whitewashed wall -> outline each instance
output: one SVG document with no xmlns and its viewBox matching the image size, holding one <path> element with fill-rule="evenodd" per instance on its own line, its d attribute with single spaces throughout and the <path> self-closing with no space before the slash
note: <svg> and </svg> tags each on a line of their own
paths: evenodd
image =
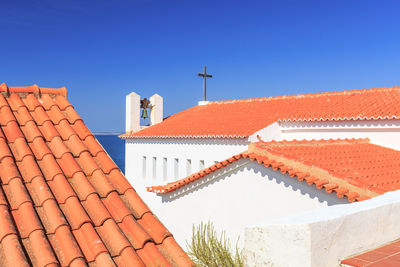
<svg viewBox="0 0 400 267">
<path fill-rule="evenodd" d="M 125 175 L 132 184 L 139 184 L 142 186 L 150 186 L 163 184 L 183 178 L 215 163 L 247 150 L 249 142 L 245 139 L 155 139 L 126 139 L 125 171 Z"/>
<path fill-rule="evenodd" d="M 350 138 L 369 138 L 372 143 L 400 150 L 400 120 L 377 120 L 373 121 L 349 121 L 327 122 L 276 122 L 250 136 L 249 139 L 181 139 L 126 139 L 126 167 L 125 174 L 132 183 L 136 182 L 146 186 L 150 186 L 178 180 L 213 164 L 247 150 L 248 143 L 258 141 L 257 135 L 261 137 L 264 141 L 298 140 Z"/>
<path fill-rule="evenodd" d="M 331 267 L 339 266 L 340 261 L 357 254 L 373 249 L 400 238 L 400 191 L 394 191 L 365 201 L 344 205 L 333 206 L 295 216 L 268 221 L 255 226 L 246 228 L 245 245 L 245 255 L 247 266 L 301 267 L 318 267 L 322 266 Z"/>
<path fill-rule="evenodd" d="M 298 140 L 324 139 L 351 138 L 369 138 L 371 143 L 395 149 L 400 150 L 400 124 L 400 120 L 370 120 L 368 121 L 353 121 L 321 122 L 276 122 L 252 135 L 249 139 L 253 142 L 258 140 L 256 136 L 259 135 L 265 141 L 277 140 L 276 141 L 297 139 Z"/>
<path fill-rule="evenodd" d="M 333 194 L 329 194 L 305 183 L 258 164 L 247 159 L 242 159 L 238 161 L 180 189 L 164 195 L 158 195 L 148 192 L 142 192 L 143 199 L 166 226 L 174 235 L 179 244 L 186 248 L 186 241 L 192 237 L 192 225 L 202 222 L 212 221 L 219 231 L 223 229 L 227 231 L 227 235 L 234 243 L 240 235 L 239 246 L 243 246 L 244 238 L 244 230 L 246 226 L 265 222 L 270 219 L 296 214 L 340 203 L 347 203 L 347 199 L 339 199 Z"/>
</svg>

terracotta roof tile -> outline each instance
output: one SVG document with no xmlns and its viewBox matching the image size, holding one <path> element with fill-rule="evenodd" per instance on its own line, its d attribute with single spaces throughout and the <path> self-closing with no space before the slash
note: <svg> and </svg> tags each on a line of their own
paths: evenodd
<svg viewBox="0 0 400 267">
<path fill-rule="evenodd" d="M 101 226 L 107 219 L 111 219 L 112 217 L 109 211 L 102 202 L 98 195 L 96 194 L 90 194 L 86 199 L 86 200 L 81 202 L 85 210 L 86 210 L 94 225 L 95 226 Z"/>
<path fill-rule="evenodd" d="M 400 245 L 399 241 L 394 241 L 372 250 L 362 253 L 341 261 L 343 266 L 364 267 L 393 266 L 400 266 Z"/>
<path fill-rule="evenodd" d="M 70 125 L 78 136 L 79 136 L 81 140 L 85 140 L 88 136 L 92 136 L 92 134 L 90 131 L 83 122 L 82 120 L 76 120 L 74 124 L 70 124 Z"/>
<path fill-rule="evenodd" d="M 72 106 L 69 106 L 64 109 L 65 118 L 67 118 L 70 124 L 74 124 L 77 120 L 82 120 L 80 116 L 77 114 Z"/>
<path fill-rule="evenodd" d="M 56 175 L 60 174 L 64 174 L 63 173 L 57 162 L 52 154 L 48 154 L 43 156 L 42 160 L 38 160 L 37 162 L 44 176 L 47 181 L 52 181 Z"/>
<path fill-rule="evenodd" d="M 21 204 L 27 202 L 31 202 L 31 200 L 23 183 L 21 179 L 18 178 L 10 180 L 8 184 L 3 184 L 3 189 L 10 205 L 11 209 L 18 209 Z"/>
<path fill-rule="evenodd" d="M 51 246 L 46 236 L 42 230 L 38 230 L 31 233 L 28 238 L 22 238 L 22 242 L 27 253 L 31 261 L 33 266 L 45 266 L 51 264 L 57 264 L 57 260 L 55 255 L 51 248 Z"/>
<path fill-rule="evenodd" d="M 33 232 L 37 230 L 43 230 L 40 221 L 36 212 L 31 202 L 26 202 L 17 208 L 19 209 L 12 210 L 11 213 L 15 221 L 19 234 L 22 238 L 27 238 Z"/>
<path fill-rule="evenodd" d="M 64 204 L 66 200 L 70 197 L 76 196 L 76 195 L 72 188 L 70 183 L 67 180 L 63 174 L 56 174 L 51 181 L 47 181 L 47 183 L 52 193 L 56 199 L 59 204 Z"/>
<path fill-rule="evenodd" d="M 164 239 L 169 236 L 171 236 L 171 233 L 155 218 L 153 214 L 149 213 L 145 213 L 142 217 L 141 219 L 137 220 L 137 221 L 142 227 L 154 240 L 157 244 L 161 244 Z"/>
<path fill-rule="evenodd" d="M 65 140 L 65 144 L 75 157 L 79 157 L 81 153 L 82 153 L 89 150 L 88 149 L 82 141 L 77 135 L 71 135 L 69 139 Z M 92 138 L 94 139 L 93 135 Z"/>
<path fill-rule="evenodd" d="M 27 121 L 25 125 L 20 127 L 25 137 L 25 138 L 28 142 L 32 142 L 37 138 L 43 138 L 43 136 L 41 132 L 37 126 L 34 121 Z"/>
<path fill-rule="evenodd" d="M 57 204 L 55 200 L 51 199 L 47 200 L 49 201 L 45 201 L 41 207 L 36 207 L 36 211 L 45 229 L 47 234 L 54 234 L 59 227 L 65 225 L 67 225 L 67 221 L 65 219 L 63 214 Z"/>
<path fill-rule="evenodd" d="M 21 131 L 17 122 L 12 120 L 13 121 L 9 121 L 4 127 L 2 125 L 2 129 L 9 143 L 13 143 L 17 138 L 24 138 L 24 136 Z"/>
<path fill-rule="evenodd" d="M 115 191 L 108 194 L 108 196 L 103 198 L 102 200 L 105 206 L 110 212 L 114 220 L 118 223 L 122 221 L 124 217 L 128 216 L 131 214 L 130 210 L 126 207 L 125 203 L 121 200 L 120 196 Z"/>
<path fill-rule="evenodd" d="M 66 89 L 39 88 L 38 86 L 22 87 L 9 87 L 1 83 L 0 89 L 0 178 L 2 182 L 0 189 L 0 266 L 7 266 L 142 266 L 146 263 L 162 262 L 166 265 L 183 266 L 191 266 L 192 263 L 186 254 L 181 254 L 181 248 L 172 242 L 173 237 L 149 210 L 86 126 L 66 98 Z M 186 259 L 186 265 L 181 265 L 182 257 Z"/>
<path fill-rule="evenodd" d="M 56 233 L 48 235 L 49 240 L 62 266 L 69 266 L 74 260 L 79 259 L 84 260 L 84 256 L 77 243 L 71 231 L 68 226 L 63 226 L 58 227 Z"/>
<path fill-rule="evenodd" d="M 65 110 L 68 106 L 72 106 L 72 104 L 66 99 L 68 98 L 58 95 L 55 98 L 55 104 L 59 107 L 60 107 L 61 110 Z"/>
<path fill-rule="evenodd" d="M 20 177 L 20 173 L 19 173 L 15 163 L 11 157 L 5 157 L 1 159 L 0 168 L 0 176 L 3 184 L 8 184 L 10 180 L 15 178 Z"/>
<path fill-rule="evenodd" d="M 62 209 L 64 215 L 65 215 L 72 230 L 80 229 L 82 225 L 86 223 L 90 223 L 91 221 L 81 204 L 77 197 L 74 196 L 67 199 L 64 204 L 60 204 L 60 208 Z"/>
<path fill-rule="evenodd" d="M 143 247 L 145 243 L 152 240 L 152 239 L 148 233 L 139 225 L 133 216 L 129 215 L 124 217 L 122 221 L 118 224 L 120 228 L 123 232 L 124 234 L 133 245 L 134 248 L 137 249 L 143 248 Z"/>
<path fill-rule="evenodd" d="M 21 106 L 14 114 L 16 118 L 20 125 L 21 126 L 25 125 L 26 123 L 30 121 L 34 121 L 33 117 L 31 115 L 26 107 L 27 106 Z"/>
<path fill-rule="evenodd" d="M 142 216 L 150 211 L 146 204 L 141 200 L 139 196 L 134 189 L 130 188 L 131 189 L 126 190 L 124 194 L 120 196 L 135 217 L 137 219 L 142 218 Z"/>
<path fill-rule="evenodd" d="M 157 245 L 158 248 L 164 256 L 168 259 L 172 259 L 176 262 L 177 266 L 189 266 L 190 262 L 186 256 L 185 257 L 186 254 L 171 235 L 164 240 L 162 244 Z"/>
<path fill-rule="evenodd" d="M 129 247 L 125 248 L 118 257 L 114 257 L 114 261 L 116 262 L 118 266 L 122 266 L 127 267 L 132 266 L 136 266 L 140 267 L 141 266 L 145 266 L 145 265 L 143 261 L 139 255 L 135 252 L 133 248 Z"/>
<path fill-rule="evenodd" d="M 113 260 L 109 253 L 105 252 L 103 252 L 98 255 L 94 261 L 89 263 L 89 266 L 92 267 L 102 267 L 115 266 L 116 262 L 117 261 Z M 118 266 L 123 266 L 119 264 L 118 264 Z M 85 266 L 87 266 L 86 264 Z"/>
<path fill-rule="evenodd" d="M 108 251 L 103 242 L 91 224 L 92 223 L 86 223 L 78 229 L 72 231 L 73 235 L 88 262 L 94 261 L 97 255 L 101 253 L 108 252 Z"/>
<path fill-rule="evenodd" d="M 42 123 L 44 124 L 42 125 L 37 125 L 42 135 L 45 139 L 48 143 L 49 142 L 55 137 L 59 136 L 59 134 L 57 130 L 51 121 L 46 121 Z"/>
<path fill-rule="evenodd" d="M 15 234 L 11 234 L 6 236 L 1 240 L 0 247 L 0 260 L 3 266 L 20 266 L 22 267 L 25 266 L 30 266 L 30 265 L 27 259 L 26 259 L 22 244 L 21 244 L 19 239 L 17 235 Z"/>
<path fill-rule="evenodd" d="M 69 140 L 71 136 L 76 135 L 76 133 L 68 122 L 67 120 L 63 120 L 57 125 L 55 125 L 56 130 L 57 130 L 64 141 L 65 141 Z"/>
<path fill-rule="evenodd" d="M 96 227 L 96 230 L 100 236 L 104 243 L 106 245 L 111 256 L 115 256 L 120 255 L 123 250 L 128 247 L 131 247 L 132 245 L 125 237 L 120 229 L 114 220 L 110 219 L 108 219 L 100 226 Z"/>
<path fill-rule="evenodd" d="M 120 170 L 115 169 L 110 172 L 110 173 L 106 175 L 108 180 L 118 192 L 118 193 L 122 195 L 123 194 L 129 189 L 131 189 L 131 187 L 129 183 L 125 177 L 123 175 Z"/>
<path fill-rule="evenodd" d="M 15 117 L 14 117 L 13 113 L 9 107 L 7 106 L 3 106 L 0 111 L 1 111 L 2 115 L 0 121 L 0 123 L 2 126 L 6 126 L 10 121 L 16 121 Z"/>
<path fill-rule="evenodd" d="M 59 124 L 61 120 L 66 120 L 66 119 L 61 111 L 58 106 L 53 105 L 47 112 L 49 113 L 49 117 L 50 117 L 52 122 L 57 125 L 58 124 Z"/>
<path fill-rule="evenodd" d="M 11 216 L 7 207 L 8 206 L 2 205 L 0 205 L 0 211 L 3 216 L 0 217 L 0 242 L 2 242 L 2 241 L 7 235 L 16 234 L 16 230 L 12 221 Z"/>
<path fill-rule="evenodd" d="M 121 138 L 150 138 L 154 137 L 161 138 L 245 138 L 277 121 L 324 121 L 357 120 L 400 119 L 400 87 L 392 87 L 390 88 L 379 88 L 308 94 L 247 99 L 211 102 L 206 105 L 195 106 L 167 118 L 162 122 L 134 133 L 121 134 Z"/>
<path fill-rule="evenodd" d="M 99 152 L 95 157 L 95 159 L 98 164 L 104 172 L 104 173 L 108 174 L 109 173 L 113 170 L 118 168 L 117 166 L 113 161 L 106 153 L 104 150 L 103 152 Z"/>
<path fill-rule="evenodd" d="M 43 138 L 36 138 L 32 140 L 31 140 L 29 144 L 31 150 L 34 154 L 36 159 L 38 160 L 42 160 L 45 155 L 53 154 L 44 140 Z"/>
<path fill-rule="evenodd" d="M 213 165 L 199 172 L 177 181 L 161 186 L 147 187 L 148 191 L 162 194 L 171 192 L 226 166 L 225 162 L 232 163 L 242 158 L 247 158 L 265 166 L 297 178 L 299 181 L 303 181 L 310 185 L 315 185 L 317 189 L 323 189 L 330 193 L 334 193 L 340 198 L 346 197 L 350 202 L 364 200 L 389 191 L 400 189 L 400 181 L 398 177 L 400 173 L 400 151 L 387 148 L 369 143 L 369 139 L 339 139 L 337 140 L 285 141 L 259 142 L 250 144 L 248 151 L 234 156 L 222 162 Z"/>
<path fill-rule="evenodd" d="M 24 180 L 24 181 L 28 183 L 31 182 L 33 178 L 40 176 L 42 176 L 42 173 L 33 156 L 29 155 L 28 155 L 23 158 L 21 162 L 16 162 L 18 169 Z"/>
<path fill-rule="evenodd" d="M 78 172 L 73 175 L 73 176 L 69 181 L 73 189 L 76 193 L 79 199 L 82 201 L 86 200 L 87 197 L 91 194 L 95 194 L 96 192 L 86 176 L 85 176 L 83 172 Z"/>
<path fill-rule="evenodd" d="M 137 250 L 137 252 L 140 257 L 143 261 L 146 266 L 170 266 L 167 260 L 163 257 L 161 253 L 157 248 L 155 244 L 151 242 L 147 242 L 142 249 Z M 153 255 L 157 255 L 157 257 L 153 257 Z"/>
<path fill-rule="evenodd" d="M 84 172 L 87 176 L 92 176 L 96 170 L 101 170 L 100 167 L 93 158 L 87 150 L 79 155 L 79 157 L 75 157 L 76 160 Z"/>
<path fill-rule="evenodd" d="M 83 141 L 85 145 L 89 150 L 91 154 L 91 155 L 95 157 L 98 153 L 104 151 L 103 147 L 99 144 L 97 140 L 92 136 L 89 136 Z"/>
</svg>

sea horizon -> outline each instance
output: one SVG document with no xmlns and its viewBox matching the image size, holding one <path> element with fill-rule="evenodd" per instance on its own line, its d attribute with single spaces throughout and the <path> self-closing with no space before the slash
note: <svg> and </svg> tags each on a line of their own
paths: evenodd
<svg viewBox="0 0 400 267">
<path fill-rule="evenodd" d="M 93 132 L 94 135 L 119 135 L 125 133 L 123 132 Z"/>
<path fill-rule="evenodd" d="M 98 133 L 93 133 L 96 138 L 106 151 L 113 160 L 121 170 L 124 174 L 125 170 L 125 141 L 122 139 L 118 137 L 121 133 L 119 132 L 96 132 Z"/>
</svg>

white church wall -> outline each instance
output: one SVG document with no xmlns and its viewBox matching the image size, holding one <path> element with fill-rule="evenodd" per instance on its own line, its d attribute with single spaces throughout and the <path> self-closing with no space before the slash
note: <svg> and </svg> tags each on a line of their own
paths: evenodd
<svg viewBox="0 0 400 267">
<path fill-rule="evenodd" d="M 125 175 L 139 193 L 145 192 L 147 186 L 162 185 L 168 182 L 175 181 L 205 168 L 215 163 L 247 150 L 249 142 L 245 139 L 157 139 L 159 138 L 149 139 L 127 139 L 125 146 Z"/>
<path fill-rule="evenodd" d="M 338 205 L 324 208 L 317 211 L 312 211 L 299 215 L 282 218 L 247 227 L 245 231 L 245 256 L 247 266 L 255 266 L 294 267 L 300 266 L 309 267 L 318 267 L 322 266 L 333 267 L 339 266 L 340 261 L 363 252 L 377 248 L 400 237 L 400 191 L 398 190 L 368 200 L 347 205 Z"/>
<path fill-rule="evenodd" d="M 340 203 L 348 203 L 346 199 L 340 199 L 331 194 L 290 177 L 246 159 L 242 159 L 177 190 L 164 195 L 157 195 L 148 191 L 142 195 L 143 199 L 171 232 L 181 246 L 186 247 L 186 241 L 190 241 L 192 234 L 192 226 L 200 223 L 209 221 L 213 222 L 218 231 L 226 230 L 227 236 L 234 244 L 240 235 L 239 246 L 242 247 L 244 242 L 244 230 L 246 226 L 262 223 L 270 219 L 296 214 Z"/>
<path fill-rule="evenodd" d="M 330 121 L 322 122 L 284 122 L 274 123 L 252 135 L 249 139 L 251 142 L 258 141 L 257 136 L 258 135 L 265 141 L 272 141 L 291 140 L 295 139 L 300 140 L 322 139 L 353 138 L 369 138 L 371 143 L 395 149 L 400 150 L 400 139 L 398 138 L 400 135 L 400 120 L 370 120 L 366 121 L 338 121 L 334 122 Z"/>
</svg>

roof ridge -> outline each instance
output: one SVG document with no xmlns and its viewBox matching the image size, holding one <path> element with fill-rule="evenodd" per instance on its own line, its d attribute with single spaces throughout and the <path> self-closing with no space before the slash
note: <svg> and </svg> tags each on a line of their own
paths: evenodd
<svg viewBox="0 0 400 267">
<path fill-rule="evenodd" d="M 261 140 L 258 142 L 254 142 L 255 145 L 261 144 L 265 145 L 269 147 L 275 147 L 296 146 L 300 146 L 317 145 L 321 146 L 322 145 L 328 145 L 349 144 L 359 144 L 370 143 L 370 139 L 368 138 L 339 138 L 335 139 L 329 138 L 331 139 L 317 139 L 305 140 L 307 139 L 297 140 L 298 139 L 288 140 L 276 141 L 274 140 L 266 142 Z"/>
<path fill-rule="evenodd" d="M 278 100 L 285 99 L 308 98 L 318 97 L 322 96 L 347 95 L 345 94 L 351 95 L 357 93 L 357 94 L 368 93 L 379 91 L 385 91 L 400 90 L 400 86 L 391 86 L 393 87 L 371 88 L 355 89 L 349 90 L 335 91 L 321 92 L 313 93 L 297 94 L 277 96 L 262 97 L 254 98 L 235 99 L 229 100 L 211 101 L 206 105 L 215 104 L 225 104 L 245 102 L 262 101 Z"/>
<path fill-rule="evenodd" d="M 41 95 L 42 94 L 61 95 L 65 97 L 67 97 L 67 89 L 65 86 L 58 88 L 54 88 L 40 87 L 36 84 L 30 85 L 31 86 L 13 87 L 8 87 L 6 83 L 2 83 L 1 85 L 0 83 L 0 92 L 4 93 L 8 96 L 12 93 L 22 94 L 27 93 L 32 93 Z"/>
</svg>

